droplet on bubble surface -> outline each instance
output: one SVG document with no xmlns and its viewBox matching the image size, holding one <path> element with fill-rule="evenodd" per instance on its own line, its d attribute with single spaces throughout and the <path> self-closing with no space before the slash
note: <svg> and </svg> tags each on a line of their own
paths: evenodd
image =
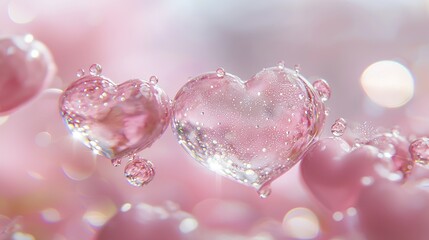
<svg viewBox="0 0 429 240">
<path fill-rule="evenodd" d="M 334 136 L 339 137 L 343 135 L 346 130 L 347 124 L 345 119 L 343 118 L 338 118 L 331 127 L 331 132 Z"/>
<path fill-rule="evenodd" d="M 329 99 L 331 95 L 331 89 L 329 85 L 326 80 L 320 79 L 313 83 L 313 86 L 318 93 L 319 96 L 322 101 L 324 102 L 328 100 L 330 100 Z"/>
<path fill-rule="evenodd" d="M 268 198 L 272 191 L 270 185 L 265 185 L 263 186 L 257 191 L 259 195 L 262 199 L 264 199 Z"/>
<path fill-rule="evenodd" d="M 155 76 L 151 76 L 149 80 L 149 84 L 150 83 L 154 85 L 156 85 L 158 82 L 159 81 L 157 77 Z"/>
<path fill-rule="evenodd" d="M 85 70 L 83 69 L 79 69 L 76 74 L 77 78 L 78 76 L 79 78 L 84 76 L 85 74 Z"/>
<path fill-rule="evenodd" d="M 294 65 L 294 69 L 296 74 L 299 74 L 300 72 L 300 66 L 301 65 L 298 64 Z"/>
<path fill-rule="evenodd" d="M 136 156 L 126 165 L 124 170 L 124 174 L 130 184 L 137 187 L 140 187 L 149 183 L 153 178 L 155 174 L 155 172 L 153 166 L 151 162 L 140 157 Z"/>
<path fill-rule="evenodd" d="M 224 77 L 225 75 L 226 74 L 224 69 L 222 68 L 218 68 L 216 71 L 217 76 L 220 78 Z"/>
<path fill-rule="evenodd" d="M 417 139 L 410 144 L 409 151 L 411 155 L 413 160 L 418 164 L 423 165 L 428 165 L 429 161 L 429 138 L 425 137 L 424 137 Z"/>
<path fill-rule="evenodd" d="M 279 63 L 278 61 L 278 68 L 280 69 L 284 69 L 285 67 L 285 62 L 284 61 L 280 61 Z"/>
<path fill-rule="evenodd" d="M 102 68 L 101 65 L 97 64 L 92 64 L 89 69 L 89 71 L 90 75 L 95 76 L 100 76 L 102 72 Z"/>
</svg>

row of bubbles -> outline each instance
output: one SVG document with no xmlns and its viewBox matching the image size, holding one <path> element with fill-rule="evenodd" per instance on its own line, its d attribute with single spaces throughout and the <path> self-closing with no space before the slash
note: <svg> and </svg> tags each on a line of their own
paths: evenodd
<svg viewBox="0 0 429 240">
<path fill-rule="evenodd" d="M 331 91 L 327 82 L 321 79 L 316 81 L 311 85 L 300 73 L 298 65 L 292 70 L 285 67 L 284 62 L 280 62 L 277 66 L 263 70 L 246 82 L 220 68 L 214 72 L 198 76 L 188 82 L 177 94 L 172 110 L 170 110 L 171 103 L 165 93 L 157 87 L 158 77 L 152 76 L 147 83 L 133 80 L 117 85 L 102 75 L 102 68 L 98 63 L 90 66 L 88 76 L 82 68 L 76 74 L 79 79 L 67 88 L 61 98 L 60 105 L 61 115 L 74 136 L 81 141 L 95 153 L 111 159 L 113 166 L 118 166 L 126 160 L 125 175 L 132 185 L 141 186 L 151 181 L 154 175 L 152 163 L 134 155 L 138 152 L 151 145 L 163 132 L 172 112 L 173 120 L 172 128 L 180 143 L 193 158 L 211 170 L 257 189 L 261 197 L 266 198 L 271 192 L 269 183 L 288 170 L 299 161 L 302 154 L 314 139 L 320 134 L 325 118 L 325 109 L 324 102 L 330 98 Z"/>
</svg>

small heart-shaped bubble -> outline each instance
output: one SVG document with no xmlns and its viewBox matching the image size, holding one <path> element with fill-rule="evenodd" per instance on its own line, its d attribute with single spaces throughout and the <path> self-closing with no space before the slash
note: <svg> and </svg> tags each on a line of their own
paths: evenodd
<svg viewBox="0 0 429 240">
<path fill-rule="evenodd" d="M 60 110 L 62 117 L 74 136 L 80 140 L 88 147 L 96 153 L 111 159 L 119 158 L 136 153 L 150 146 L 165 130 L 169 124 L 170 116 L 170 102 L 168 96 L 155 84 L 138 80 L 131 80 L 118 85 L 106 78 L 96 74 L 92 74 L 81 78 L 69 86 L 64 92 L 60 99 Z"/>
</svg>

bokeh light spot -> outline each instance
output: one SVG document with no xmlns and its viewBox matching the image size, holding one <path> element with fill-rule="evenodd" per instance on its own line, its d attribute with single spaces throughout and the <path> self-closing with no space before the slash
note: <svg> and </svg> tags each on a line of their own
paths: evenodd
<svg viewBox="0 0 429 240">
<path fill-rule="evenodd" d="M 57 222 L 61 220 L 61 216 L 60 214 L 57 210 L 52 208 L 47 208 L 49 209 L 46 209 L 41 212 L 41 216 L 46 222 L 51 223 Z"/>
<path fill-rule="evenodd" d="M 408 69 L 400 63 L 393 61 L 389 61 L 380 61 L 373 64 L 366 68 L 361 77 L 361 84 L 366 94 L 375 104 L 388 108 L 395 108 L 400 107 L 407 103 L 414 95 L 414 80 L 412 75 Z"/>
<path fill-rule="evenodd" d="M 32 22 L 35 18 L 37 14 L 37 10 L 34 4 L 30 4 L 34 1 L 20 0 L 14 0 L 9 3 L 8 8 L 8 14 L 10 19 L 15 23 L 20 24 L 24 24 Z"/>
<path fill-rule="evenodd" d="M 7 122 L 7 121 L 9 117 L 10 116 L 0 116 L 0 125 L 2 125 Z"/>
<path fill-rule="evenodd" d="M 319 222 L 317 216 L 310 210 L 306 208 L 294 208 L 288 212 L 285 216 L 283 220 L 283 228 L 287 235 L 293 238 L 298 239 L 312 239 L 316 237 L 319 233 Z"/>
</svg>

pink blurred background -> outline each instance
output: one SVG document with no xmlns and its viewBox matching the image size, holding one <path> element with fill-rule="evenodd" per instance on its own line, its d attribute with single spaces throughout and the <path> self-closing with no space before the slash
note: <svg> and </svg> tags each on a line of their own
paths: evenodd
<svg viewBox="0 0 429 240">
<path fill-rule="evenodd" d="M 297 166 L 274 182 L 272 195 L 267 199 L 260 199 L 254 190 L 215 175 L 191 159 L 178 144 L 170 129 L 150 148 L 139 154 L 156 164 L 156 177 L 149 185 L 139 188 L 129 185 L 124 177 L 122 168 L 113 168 L 108 160 L 95 156 L 81 144 L 73 141 L 62 122 L 58 109 L 59 89 L 65 89 L 76 77 L 77 70 L 99 62 L 103 67 L 103 74 L 118 83 L 135 78 L 147 79 L 154 74 L 159 78 L 159 84 L 171 98 L 190 77 L 222 67 L 228 72 L 247 79 L 265 67 L 275 66 L 282 59 L 290 69 L 296 64 L 301 65 L 301 73 L 311 81 L 324 77 L 332 87 L 332 96 L 328 103 L 330 110 L 323 136 L 330 136 L 329 128 L 336 118 L 342 117 L 353 123 L 369 122 L 376 127 L 392 128 L 398 126 L 404 133 L 420 136 L 429 134 L 429 110 L 427 106 L 429 86 L 429 0 L 396 0 L 264 1 L 197 1 L 94 1 L 0 0 L 0 36 L 32 34 L 50 49 L 58 69 L 57 76 L 47 90 L 20 108 L 6 116 L 0 116 L 0 239 L 52 239 L 56 240 L 85 239 L 169 239 L 176 235 L 184 239 L 361 239 L 353 212 L 345 213 L 341 219 L 322 207 L 308 192 L 302 183 Z M 412 74 L 413 92 L 398 92 L 408 100 L 394 108 L 375 102 L 366 94 L 361 76 L 370 65 L 383 59 L 398 62 Z M 168 218 L 171 222 L 164 221 L 147 228 L 141 215 L 151 216 L 156 219 Z M 178 231 L 169 233 L 170 228 Z"/>
</svg>

